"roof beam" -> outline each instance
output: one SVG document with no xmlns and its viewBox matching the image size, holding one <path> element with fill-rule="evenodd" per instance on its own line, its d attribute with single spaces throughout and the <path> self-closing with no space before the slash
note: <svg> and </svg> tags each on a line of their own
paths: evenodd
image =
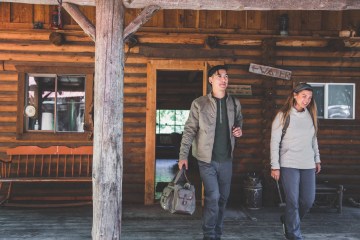
<svg viewBox="0 0 360 240">
<path fill-rule="evenodd" d="M 232 10 L 236 11 L 247 10 L 339 10 L 360 9 L 360 0 L 281 0 L 283 1 L 275 0 L 216 0 L 218 1 L 210 0 L 165 0 L 124 0 L 123 1 L 126 8 L 142 8 L 150 4 L 158 5 L 163 9 L 182 9 L 205 10 Z"/>
<path fill-rule="evenodd" d="M 34 4 L 53 5 L 57 5 L 59 4 L 57 0 L 1 0 L 1 2 L 10 2 L 17 3 Z M 62 3 L 72 3 L 78 5 L 91 6 L 95 6 L 95 0 L 62 0 Z"/>
<path fill-rule="evenodd" d="M 283 1 L 275 0 L 216 0 L 218 1 L 210 0 L 132 0 L 122 0 L 126 8 L 144 8 L 150 5 L 157 5 L 163 9 L 181 9 L 204 10 L 232 10 L 236 11 L 247 10 L 334 10 L 332 11 L 341 10 L 360 9 L 360 0 L 281 0 Z M 22 3 L 35 4 L 56 5 L 58 4 L 57 0 L 2 0 L 2 2 L 7 2 Z M 63 0 L 63 3 L 67 2 L 79 5 L 95 6 L 95 0 Z"/>
</svg>

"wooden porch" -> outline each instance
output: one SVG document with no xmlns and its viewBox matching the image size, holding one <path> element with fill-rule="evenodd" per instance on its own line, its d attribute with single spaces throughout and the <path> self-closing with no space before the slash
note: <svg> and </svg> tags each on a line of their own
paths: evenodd
<svg viewBox="0 0 360 240">
<path fill-rule="evenodd" d="M 45 240 L 53 239 L 62 240 L 80 240 L 91 239 L 92 215 L 92 206 L 76 208 L 56 208 L 46 209 L 14 208 L 0 208 L 0 240 L 28 239 Z M 201 210 L 199 206 L 194 216 L 174 215 L 163 211 L 158 204 L 149 206 L 137 205 L 124 205 L 122 220 L 122 239 L 129 240 L 139 239 L 144 240 L 176 240 L 201 240 Z M 265 207 L 259 210 L 248 210 L 236 206 L 228 208 L 225 224 L 225 231 L 224 240 L 230 239 L 235 240 L 283 239 L 281 226 L 279 222 L 279 215 L 283 209 L 276 207 Z M 302 226 L 304 238 L 310 240 L 336 239 L 347 240 L 360 239 L 360 208 L 344 206 L 343 213 L 339 214 L 333 209 L 313 209 L 304 220 Z"/>
</svg>

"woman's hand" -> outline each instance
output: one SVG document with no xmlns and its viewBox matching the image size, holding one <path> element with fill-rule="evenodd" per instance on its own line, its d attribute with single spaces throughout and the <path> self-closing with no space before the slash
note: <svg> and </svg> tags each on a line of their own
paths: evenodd
<svg viewBox="0 0 360 240">
<path fill-rule="evenodd" d="M 320 163 L 316 163 L 316 174 L 320 173 L 321 169 L 321 164 Z"/>
<path fill-rule="evenodd" d="M 242 131 L 240 127 L 233 127 L 232 132 L 233 136 L 236 137 L 241 137 L 242 135 Z"/>
<path fill-rule="evenodd" d="M 274 180 L 278 181 L 280 178 L 280 170 L 278 169 L 271 169 L 271 176 Z"/>
</svg>

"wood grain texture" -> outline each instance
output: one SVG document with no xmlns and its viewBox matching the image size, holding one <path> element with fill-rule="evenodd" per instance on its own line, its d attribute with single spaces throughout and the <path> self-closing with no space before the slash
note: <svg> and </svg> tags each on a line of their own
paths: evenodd
<svg viewBox="0 0 360 240">
<path fill-rule="evenodd" d="M 95 41 L 95 28 L 93 24 L 90 21 L 80 10 L 75 4 L 65 2 L 65 3 L 62 4 L 63 7 L 70 15 L 79 25 L 84 31 L 86 34 L 90 36 L 93 41 Z"/>
<path fill-rule="evenodd" d="M 94 98 L 94 138 L 93 142 L 94 146 L 93 165 L 93 210 L 94 216 L 93 220 L 92 239 L 120 239 L 121 233 L 122 200 L 123 192 L 122 188 L 123 178 L 123 110 L 124 88 L 124 43 L 123 39 L 124 21 L 124 8 L 121 2 L 114 0 L 100 0 L 96 2 L 96 33 L 95 54 L 96 58 L 95 63 Z"/>
</svg>

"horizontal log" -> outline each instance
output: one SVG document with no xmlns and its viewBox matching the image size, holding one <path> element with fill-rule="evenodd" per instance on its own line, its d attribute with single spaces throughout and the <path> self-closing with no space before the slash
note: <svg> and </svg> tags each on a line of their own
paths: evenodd
<svg viewBox="0 0 360 240">
<path fill-rule="evenodd" d="M 301 49 L 296 49 L 291 48 L 287 49 L 277 49 L 276 52 L 276 56 L 279 57 L 291 57 L 295 56 L 300 57 L 306 57 L 308 58 L 319 57 L 328 58 L 326 57 L 333 58 L 360 58 L 360 52 L 355 50 L 351 51 L 349 48 L 349 51 L 330 51 L 326 48 L 320 51 L 321 50 Z"/>
<path fill-rule="evenodd" d="M 340 77 L 338 76 L 345 77 L 359 77 L 359 72 L 352 69 L 340 68 L 342 69 L 335 69 L 331 67 L 318 67 L 311 70 L 309 70 L 309 66 L 306 67 L 301 67 L 304 69 L 296 69 L 295 67 L 291 67 L 291 70 L 293 74 L 293 76 L 304 77 L 312 76 L 314 80 L 314 78 L 335 77 Z"/>
<path fill-rule="evenodd" d="M 319 144 L 332 144 L 344 146 L 345 145 L 359 145 L 360 143 L 360 139 L 353 139 L 349 138 L 343 139 L 345 138 L 339 139 L 324 139 L 318 138 Z"/>
<path fill-rule="evenodd" d="M 156 58 L 187 59 L 200 59 L 207 58 L 205 59 L 214 58 L 227 58 L 238 59 L 236 63 L 243 64 L 249 64 L 252 62 L 256 61 L 256 56 L 251 55 L 251 56 L 244 57 L 241 50 L 227 49 L 215 49 L 193 48 L 186 47 L 172 48 L 168 47 L 164 48 L 153 47 L 147 46 L 141 46 L 140 49 L 139 54 L 143 55 L 150 58 Z M 196 52 L 196 54 L 193 53 Z"/>
<path fill-rule="evenodd" d="M 0 52 L 0 59 L 2 59 L 12 61 L 27 61 L 31 62 L 35 61 L 42 62 L 58 62 L 56 63 L 63 62 L 72 63 L 76 62 L 87 63 L 94 63 L 95 57 L 92 53 L 91 56 L 89 56 L 83 55 L 79 53 L 80 54 L 63 55 L 65 54 L 59 54 L 35 53 L 24 53 L 4 52 Z"/>
<path fill-rule="evenodd" d="M 146 94 L 147 90 L 146 86 L 141 87 L 137 86 L 135 87 L 128 87 L 124 88 L 124 94 L 133 93 L 142 94 Z"/>
<path fill-rule="evenodd" d="M 9 82 L 5 82 L 8 84 L 2 84 L 0 90 L 2 92 L 16 92 L 18 88 L 18 86 L 14 84 L 9 84 Z"/>
<path fill-rule="evenodd" d="M 0 112 L 16 112 L 17 110 L 17 106 L 13 106 L 5 105 L 6 106 L 1 106 L 0 108 Z"/>
<path fill-rule="evenodd" d="M 18 3 L 33 4 L 52 5 L 58 5 L 58 1 L 56 0 L 2 0 L 2 2 L 9 2 Z M 77 5 L 94 6 L 95 6 L 95 0 L 64 0 L 61 2 L 66 3 L 73 3 Z"/>
<path fill-rule="evenodd" d="M 23 42 L 19 43 L 11 42 L 0 43 L 0 50 L 5 51 L 12 51 L 33 52 L 60 52 L 58 53 L 64 52 L 85 53 L 95 53 L 95 46 L 82 44 L 73 44 L 69 45 L 55 46 L 48 41 L 46 42 L 40 42 L 34 43 L 28 42 L 30 43 Z"/>
<path fill-rule="evenodd" d="M 91 182 L 92 180 L 92 178 L 84 177 L 80 177 L 72 178 L 68 177 L 50 178 L 42 177 L 40 178 L 0 178 L 0 182 L 9 182 L 7 183 L 14 182 L 27 182 L 31 183 L 36 182 Z"/>
<path fill-rule="evenodd" d="M 360 62 L 357 62 L 352 59 L 349 59 L 349 61 L 346 61 L 346 58 L 343 58 L 341 62 L 337 59 L 331 60 L 332 59 L 326 60 L 321 60 L 323 61 L 318 60 L 314 60 L 308 59 L 309 60 L 303 59 L 291 60 L 284 58 L 281 59 L 276 61 L 276 65 L 281 66 L 288 69 L 292 66 L 302 67 L 306 67 L 310 66 L 315 68 L 316 67 L 327 67 L 336 68 L 340 67 L 345 68 L 351 68 L 360 67 Z"/>
<path fill-rule="evenodd" d="M 4 73 L 0 72 L 0 81 L 3 82 L 17 82 L 18 77 L 17 74 L 9 73 Z"/>
<path fill-rule="evenodd" d="M 9 122 L 16 123 L 16 116 L 5 116 L 7 117 L 3 116 L 0 116 L 0 122 Z"/>
<path fill-rule="evenodd" d="M 32 68 L 35 68 L 39 66 L 43 66 L 52 67 L 57 69 L 63 67 L 69 67 L 69 63 L 65 62 L 53 62 L 29 61 L 15 61 L 11 60 L 9 61 L 5 61 L 4 66 L 5 70 L 9 72 L 15 72 L 13 73 L 17 74 L 18 69 L 16 69 L 16 66 L 28 66 Z M 85 69 L 94 68 L 94 62 L 89 62 L 85 63 L 81 62 L 72 62 L 71 65 L 73 68 L 80 69 Z M 1 51 L 0 54 L 1 56 Z M 85 72 L 80 72 L 83 73 Z"/>
<path fill-rule="evenodd" d="M 326 0 L 320 0 L 316 1 L 310 0 L 301 0 L 303 1 L 293 0 L 280 1 L 274 0 L 267 1 L 257 0 L 220 0 L 216 1 L 208 0 L 185 0 L 181 1 L 145 0 L 132 0 L 134 1 L 123 0 L 123 3 L 126 8 L 144 8 L 150 5 L 157 5 L 163 9 L 181 9 L 204 10 L 231 10 L 235 11 L 250 10 L 339 10 L 360 9 L 360 2 L 356 0 L 334 0 L 330 1 Z M 57 0 L 3 0 L 3 2 L 9 2 L 33 4 L 58 5 Z M 95 0 L 63 0 L 64 4 L 66 2 L 81 5 L 95 6 Z"/>
<path fill-rule="evenodd" d="M 124 72 L 128 74 L 135 73 L 142 73 L 146 74 L 147 70 L 147 66 L 142 64 L 137 64 L 139 65 L 129 65 L 125 66 L 124 71 L 126 71 Z M 142 78 L 140 79 L 142 80 L 146 79 L 146 77 Z"/>
<path fill-rule="evenodd" d="M 360 3 L 356 0 L 334 0 L 330 1 L 326 0 L 320 0 L 316 1 L 310 0 L 290 0 L 282 1 L 272 0 L 268 1 L 256 0 L 220 0 L 216 1 L 208 0 L 194 0 L 172 1 L 154 0 L 150 1 L 146 0 L 135 0 L 131 1 L 123 0 L 124 4 L 126 8 L 143 8 L 151 4 L 157 5 L 164 9 L 181 9 L 204 10 L 231 10 L 235 11 L 248 10 L 335 10 L 360 9 Z"/>
<path fill-rule="evenodd" d="M 39 41 L 44 41 L 48 42 L 49 40 L 49 35 L 53 32 L 50 30 L 43 29 L 39 31 L 33 30 L 31 26 L 30 28 L 32 30 L 15 30 L 17 31 L 9 30 L 4 30 L 0 31 L 0 40 L 8 41 L 11 40 L 18 40 Z M 87 36 L 82 31 L 74 30 L 58 30 L 56 31 L 65 35 L 65 37 L 66 41 L 71 42 L 87 42 L 92 43 L 91 39 Z"/>
<path fill-rule="evenodd" d="M 280 40 L 276 41 L 276 46 L 279 47 L 326 47 L 328 44 L 328 40 L 302 40 L 288 39 L 286 40 Z"/>
</svg>

